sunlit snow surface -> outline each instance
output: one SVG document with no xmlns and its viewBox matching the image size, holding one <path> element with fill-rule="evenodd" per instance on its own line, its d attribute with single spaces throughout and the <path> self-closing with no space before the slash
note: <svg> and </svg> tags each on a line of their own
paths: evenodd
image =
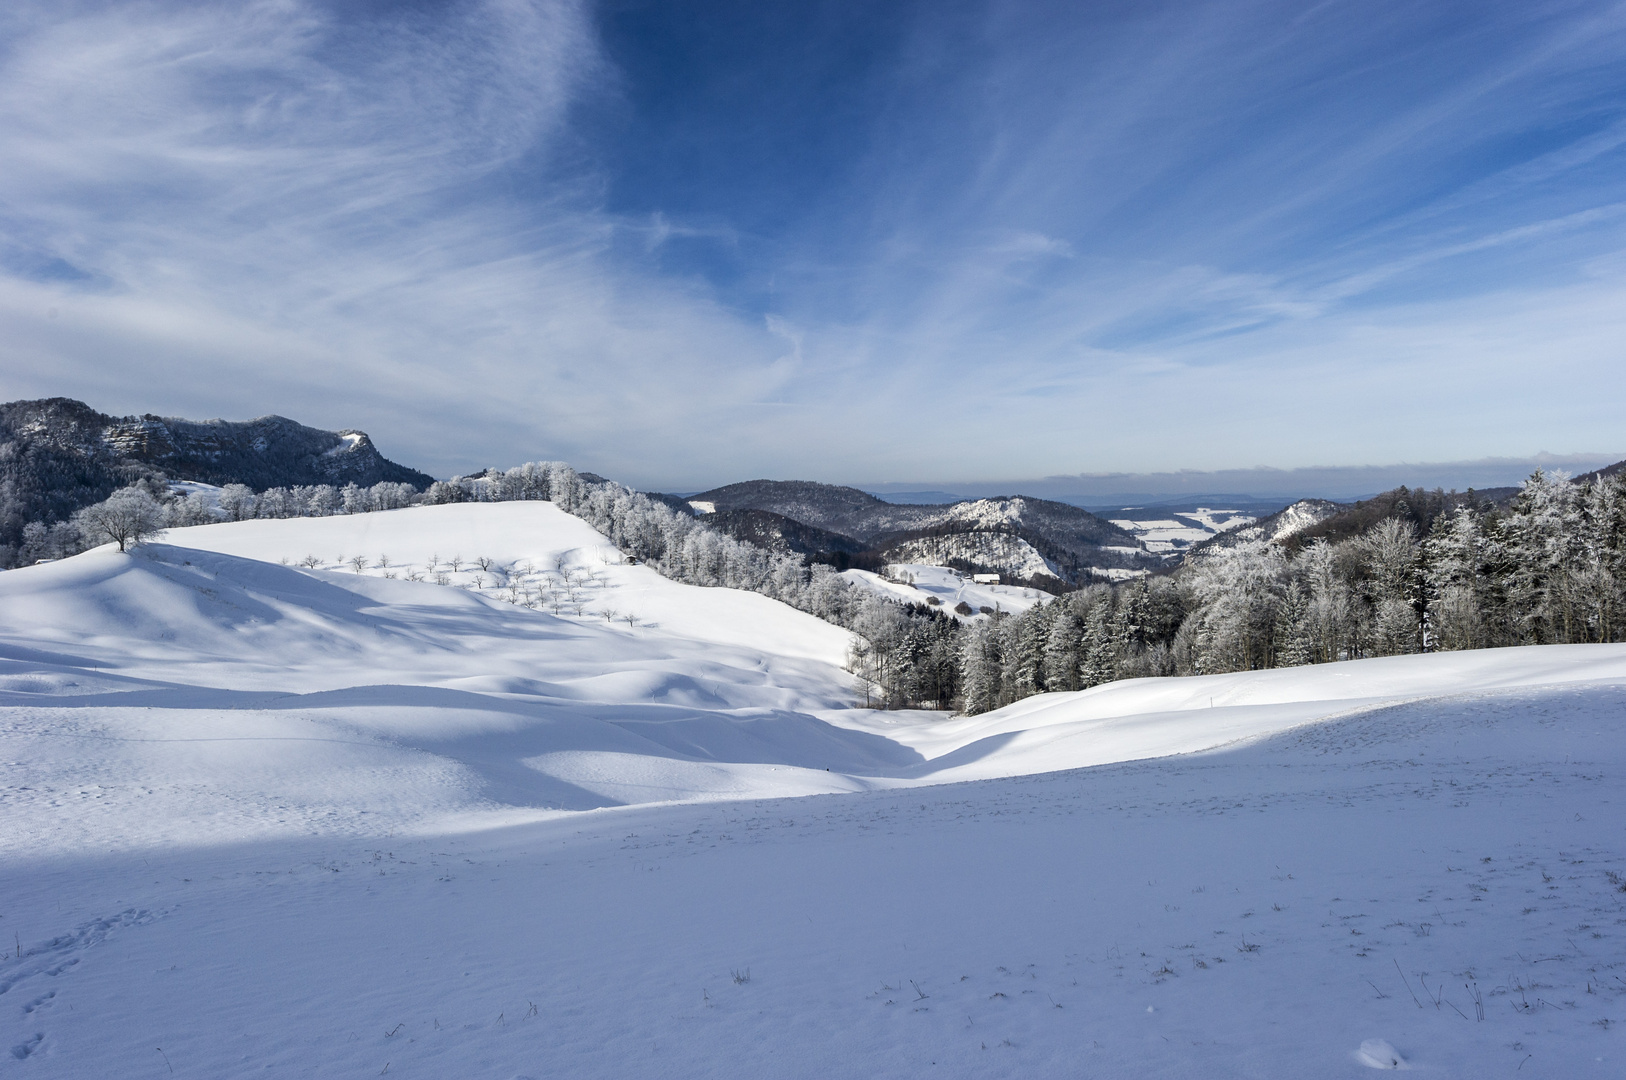
<svg viewBox="0 0 1626 1080">
<path fill-rule="evenodd" d="M 1625 647 L 1595 646 L 1502 650 L 1108 686 L 968 718 L 855 710 L 844 632 L 757 596 L 680 586 L 620 561 L 603 537 L 546 504 L 495 504 L 180 529 L 130 557 L 107 551 L 0 575 L 0 932 L 0 1061 L 16 1076 L 978 1076 L 1362 1076 L 1386 1055 L 1437 1076 L 1620 1076 L 1626 1009 Z M 559 614 L 510 602 L 532 590 L 568 575 L 577 588 Z M 419 582 L 432 554 L 461 568 Z"/>
</svg>

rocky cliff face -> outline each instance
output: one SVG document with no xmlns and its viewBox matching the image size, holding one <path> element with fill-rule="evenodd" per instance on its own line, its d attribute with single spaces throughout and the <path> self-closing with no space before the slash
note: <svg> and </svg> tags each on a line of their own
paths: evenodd
<svg viewBox="0 0 1626 1080">
<path fill-rule="evenodd" d="M 245 483 L 258 489 L 298 484 L 357 484 L 368 486 L 383 481 L 411 483 L 422 488 L 433 480 L 430 476 L 384 459 L 365 433 L 353 430 L 323 431 L 275 415 L 242 422 L 215 420 L 201 422 L 151 416 L 111 419 L 101 432 L 101 442 L 114 456 L 154 466 L 175 478 L 214 483 Z"/>
<path fill-rule="evenodd" d="M 147 475 L 215 484 L 242 483 L 260 490 L 276 486 L 355 483 L 365 486 L 386 481 L 426 486 L 433 478 L 385 459 L 364 432 L 350 430 L 335 432 L 312 428 L 277 415 L 239 422 L 219 420 L 199 421 L 152 416 L 112 417 L 70 398 L 56 398 L 0 404 L 0 544 L 16 543 L 25 523 L 62 521 L 80 507 L 102 500 L 115 488 Z"/>
</svg>

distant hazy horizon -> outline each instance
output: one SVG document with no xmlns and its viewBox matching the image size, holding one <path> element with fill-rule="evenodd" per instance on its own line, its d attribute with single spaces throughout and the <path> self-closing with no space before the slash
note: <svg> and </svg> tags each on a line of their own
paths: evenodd
<svg viewBox="0 0 1626 1080">
<path fill-rule="evenodd" d="M 366 429 L 391 457 L 441 476 L 507 460 L 553 459 L 655 490 L 753 474 L 946 486 L 953 478 L 1052 477 L 1044 491 L 1150 494 L 1191 490 L 1363 492 L 1413 472 L 1297 469 L 1328 462 L 1474 460 L 1615 445 L 1626 408 L 1626 8 L 1615 2 L 1420 4 L 1398 0 L 1148 0 L 1130 4 L 925 0 L 875 4 L 765 4 L 751 0 L 474 0 L 460 4 L 186 0 L 13 0 L 0 14 L 0 400 L 66 394 L 103 409 L 205 418 L 281 414 L 321 428 Z M 1422 469 L 1418 483 L 1508 482 L 1511 472 Z"/>
<path fill-rule="evenodd" d="M 1340 501 L 1362 498 L 1400 486 L 1461 491 L 1518 485 L 1537 468 L 1576 475 L 1626 460 L 1626 453 L 1595 453 L 1587 454 L 1540 454 L 1525 458 L 1489 458 L 1470 461 L 1277 469 L 1265 467 L 1208 471 L 1192 469 L 1170 472 L 1106 473 L 983 482 L 871 482 L 851 485 L 883 498 L 897 494 L 926 496 L 934 493 L 964 498 L 1017 494 L 1106 506 L 1213 496 L 1230 496 L 1269 501 L 1291 501 L 1301 498 L 1323 498 Z"/>
</svg>

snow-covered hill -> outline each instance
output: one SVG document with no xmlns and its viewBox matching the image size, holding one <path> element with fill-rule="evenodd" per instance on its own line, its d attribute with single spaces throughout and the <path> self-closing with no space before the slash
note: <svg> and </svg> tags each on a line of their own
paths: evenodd
<svg viewBox="0 0 1626 1080">
<path fill-rule="evenodd" d="M 433 818 L 513 807 L 568 808 L 751 791 L 729 777 L 775 766 L 781 749 L 748 750 L 763 724 L 827 742 L 826 725 L 810 714 L 852 702 L 852 679 L 841 669 L 848 633 L 753 593 L 677 585 L 642 566 L 626 566 L 600 534 L 546 502 L 431 507 L 346 517 L 254 521 L 183 529 L 128 556 L 109 549 L 0 575 L 0 703 L 24 709 L 13 733 L 69 753 L 60 766 L 94 786 L 95 792 L 41 803 L 37 825 L 0 835 L 5 850 L 56 849 L 104 825 L 128 843 L 195 841 L 249 833 L 299 833 L 334 815 L 368 832 L 416 828 Z M 660 758 L 685 787 L 606 795 L 577 786 L 583 752 Z M 174 739 L 211 763 L 177 766 L 188 778 L 213 769 L 222 782 L 200 788 L 154 772 L 146 744 Z M 850 740 L 824 754 L 816 790 L 830 790 L 823 767 L 868 767 L 863 748 Z M 404 579 L 468 552 L 446 585 Z M 315 554 L 335 567 L 365 553 L 364 572 L 285 565 Z M 536 611 L 511 601 L 513 582 L 552 594 Z M 332 758 L 310 754 L 311 739 L 350 747 Z M 13 804 L 28 814 L 43 789 L 33 786 Z M 302 797 L 290 800 L 281 786 L 297 775 Z M 715 757 L 734 771 L 690 765 Z M 98 749 L 59 741 L 69 732 Z"/>
<path fill-rule="evenodd" d="M 1022 580 L 1037 577 L 1060 578 L 1064 570 L 1043 556 L 1028 542 L 1013 534 L 987 531 L 968 531 L 933 535 L 903 541 L 887 548 L 885 553 L 898 563 L 932 565 L 945 568 L 951 565 L 997 568 L 1001 576 Z"/>
<path fill-rule="evenodd" d="M 1304 499 L 1293 503 L 1278 512 L 1251 523 L 1244 523 L 1216 534 L 1201 547 L 1221 547 L 1261 540 L 1273 543 L 1279 543 L 1334 516 L 1348 508 L 1340 504 L 1322 499 Z"/>
<path fill-rule="evenodd" d="M 684 504 L 701 515 L 721 514 L 720 525 L 740 538 L 763 544 L 760 528 L 738 529 L 732 516 L 746 510 L 764 511 L 824 534 L 811 543 L 790 546 L 804 553 L 865 550 L 878 562 L 929 562 L 1000 573 L 1008 577 L 1050 577 L 1076 584 L 1161 564 L 1132 534 L 1074 505 L 1022 496 L 965 500 L 947 505 L 891 504 L 857 489 L 810 482 L 758 480 L 731 485 L 696 495 Z M 765 546 L 780 546 L 770 537 Z"/>
<path fill-rule="evenodd" d="M 756 595 L 678 585 L 620 559 L 601 535 L 547 503 L 500 503 L 197 527 L 126 556 L 105 550 L 0 575 L 0 916 L 13 950 L 0 961 L 0 1049 L 18 1077 L 240 1076 L 270 1073 L 404 1076 L 1358 1076 L 1383 1042 L 1412 1065 L 1445 1076 L 1616 1076 L 1626 1011 L 1626 848 L 1618 810 L 1626 761 L 1626 646 L 1568 646 L 1392 658 L 1309 668 L 1111 684 L 967 718 L 855 709 L 843 631 Z"/>
</svg>

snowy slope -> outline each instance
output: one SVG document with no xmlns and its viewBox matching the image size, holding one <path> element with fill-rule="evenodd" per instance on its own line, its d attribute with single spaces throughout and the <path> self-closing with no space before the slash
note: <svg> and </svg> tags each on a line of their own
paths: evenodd
<svg viewBox="0 0 1626 1080">
<path fill-rule="evenodd" d="M 1382 1041 L 1414 1067 L 1441 1076 L 1618 1076 L 1626 1011 L 1626 846 L 1620 810 L 1626 755 L 1626 645 L 1525 648 L 1109 685 L 968 718 L 854 709 L 844 632 L 757 596 L 680 586 L 617 560 L 604 538 L 546 503 L 470 505 L 178 530 L 129 557 L 105 550 L 0 576 L 0 927 L 14 940 L 0 964 L 0 1060 L 18 1077 L 324 1075 L 412 1077 L 1361 1076 Z M 561 614 L 512 602 L 567 585 L 579 596 Z"/>
<path fill-rule="evenodd" d="M 330 821 L 320 837 L 132 850 L 94 835 L 70 858 L 8 860 L 0 891 L 17 954 L 0 961 L 0 1039 L 14 1056 L 8 1074 L 27 1077 L 321 1075 L 420 1077 L 1228 1077 L 1368 1075 L 1359 1051 L 1385 1042 L 1412 1067 L 1436 1076 L 1617 1077 L 1623 1056 L 1625 898 L 1610 875 L 1626 873 L 1619 809 L 1626 693 L 1619 683 L 1422 701 L 1201 755 L 908 791 L 604 811 L 489 831 L 353 840 Z"/>
<path fill-rule="evenodd" d="M 789 750 L 809 756 L 830 741 L 830 727 L 810 714 L 852 702 L 852 679 L 842 670 L 847 632 L 757 595 L 678 585 L 641 566 L 613 564 L 605 538 L 549 504 L 515 503 L 426 508 L 337 518 L 255 521 L 178 530 L 128 556 L 109 549 L 0 575 L 0 695 L 11 736 L 30 748 L 25 776 L 35 782 L 9 800 L 20 827 L 0 834 L 0 850 L 71 848 L 104 824 L 129 844 L 320 830 L 323 821 L 371 833 L 419 827 L 458 815 L 603 805 L 623 801 L 573 784 L 580 750 L 659 759 L 682 786 L 670 791 L 659 776 L 628 797 L 641 801 L 751 792 L 746 775 L 773 772 Z M 473 547 L 516 572 L 520 557 L 579 573 L 583 616 L 530 610 L 485 591 L 381 577 L 434 554 Z M 264 560 L 318 550 L 337 556 L 364 550 L 396 568 L 357 573 L 298 568 Z M 873 766 L 864 741 L 849 736 L 821 753 L 817 791 L 842 788 L 822 768 Z M 70 798 L 38 785 L 69 774 L 78 790 Z M 632 625 L 599 616 L 610 608 L 635 615 Z M 799 790 L 796 781 L 780 776 L 776 789 Z"/>
<path fill-rule="evenodd" d="M 983 607 L 1012 614 L 1020 614 L 1053 597 L 1038 589 L 1005 585 L 980 585 L 951 569 L 937 565 L 913 563 L 890 564 L 887 568 L 890 579 L 868 571 L 848 569 L 841 576 L 884 597 L 907 603 L 925 604 L 932 596 L 948 611 L 963 602 L 972 608 L 974 614 L 961 619 L 984 620 L 988 617 L 980 613 Z"/>
<path fill-rule="evenodd" d="M 939 781 L 1005 776 L 1204 751 L 1330 719 L 1362 715 L 1402 705 L 1469 694 L 1540 687 L 1626 683 L 1626 645 L 1554 646 L 1382 658 L 1308 667 L 1196 677 L 1125 680 L 1083 691 L 1036 695 L 991 713 L 924 724 L 897 722 L 887 713 L 863 713 L 853 726 L 882 733 L 918 752 L 928 763 L 921 772 Z"/>
<path fill-rule="evenodd" d="M 1228 531 L 1251 525 L 1256 519 L 1244 511 L 1199 507 L 1187 511 L 1172 512 L 1166 507 L 1142 508 L 1126 508 L 1110 522 L 1138 538 L 1150 551 L 1166 555 L 1172 555 Z"/>
<path fill-rule="evenodd" d="M 1346 510 L 1347 506 L 1321 499 L 1304 499 L 1296 502 L 1271 515 L 1254 522 L 1233 528 L 1215 537 L 1212 542 L 1221 546 L 1260 540 L 1279 543 Z"/>
<path fill-rule="evenodd" d="M 649 633 L 630 635 L 663 641 L 698 640 L 746 646 L 838 664 L 843 660 L 848 636 L 843 631 L 763 597 L 734 590 L 697 588 L 673 583 L 648 567 L 623 565 L 620 553 L 608 540 L 584 522 L 544 501 L 433 506 L 345 516 L 264 520 L 173 530 L 164 536 L 165 543 L 257 560 L 295 564 L 314 555 L 321 566 L 353 576 L 349 559 L 362 555 L 367 561 L 363 574 L 404 580 L 414 572 L 432 577 L 431 557 L 443 572 L 460 556 L 462 569 L 448 572 L 452 583 L 505 599 L 513 579 L 547 585 L 572 610 L 561 580 L 563 569 L 584 581 L 576 596 L 585 603 L 584 614 L 631 614 Z M 483 556 L 494 563 L 493 571 L 482 572 L 475 561 Z"/>
<path fill-rule="evenodd" d="M 1029 578 L 1041 575 L 1056 577 L 1064 572 L 1057 565 L 1043 557 L 1031 544 L 1017 536 L 1001 532 L 958 532 L 912 539 L 893 544 L 886 549 L 886 556 L 895 562 L 941 564 L 952 562 L 980 567 L 993 567 L 1006 577 Z M 1136 549 L 1115 549 L 1136 554 Z"/>
</svg>

